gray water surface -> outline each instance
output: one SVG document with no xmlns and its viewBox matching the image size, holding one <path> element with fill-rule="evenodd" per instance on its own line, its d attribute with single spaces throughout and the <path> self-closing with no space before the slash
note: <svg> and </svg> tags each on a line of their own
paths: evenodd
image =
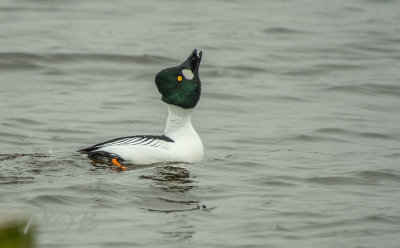
<svg viewBox="0 0 400 248">
<path fill-rule="evenodd" d="M 0 213 L 19 212 L 31 214 L 38 231 L 38 247 L 380 247 L 398 247 L 400 243 L 400 112 L 400 1 L 371 0 L 333 1 L 302 0 L 272 1 L 104 1 L 61 1 L 3 0 L 0 4 Z M 159 134 L 163 132 L 167 111 L 154 84 L 154 75 L 162 69 L 181 63 L 195 47 L 204 52 L 200 75 L 203 85 L 201 99 L 193 114 L 193 123 L 205 146 L 205 159 L 193 165 L 131 166 L 127 172 L 117 173 L 105 165 L 94 164 L 75 150 L 113 138 L 138 134 Z"/>
</svg>

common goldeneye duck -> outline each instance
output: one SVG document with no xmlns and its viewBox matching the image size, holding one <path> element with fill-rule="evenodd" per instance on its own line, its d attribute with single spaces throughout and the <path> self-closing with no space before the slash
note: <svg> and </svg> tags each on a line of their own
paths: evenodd
<svg viewBox="0 0 400 248">
<path fill-rule="evenodd" d="M 202 142 L 192 125 L 191 120 L 191 115 L 194 108 L 200 99 L 201 89 L 201 84 L 199 76 L 199 68 L 202 56 L 201 50 L 198 55 L 196 48 L 187 59 L 180 65 L 162 70 L 155 76 L 155 82 L 158 89 L 162 96 L 161 100 L 167 104 L 169 113 L 166 123 L 166 127 L 163 135 L 141 135 L 131 136 L 113 139 L 78 151 L 87 154 L 90 159 L 106 162 L 111 162 L 122 170 L 126 170 L 125 166 L 120 164 L 124 162 L 143 165 L 148 164 L 178 162 L 193 163 L 202 160 L 204 152 Z"/>
</svg>

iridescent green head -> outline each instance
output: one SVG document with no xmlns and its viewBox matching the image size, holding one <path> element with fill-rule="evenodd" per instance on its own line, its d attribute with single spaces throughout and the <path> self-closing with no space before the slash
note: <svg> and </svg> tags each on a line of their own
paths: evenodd
<svg viewBox="0 0 400 248">
<path fill-rule="evenodd" d="M 162 70 L 155 76 L 155 82 L 164 102 L 187 109 L 194 108 L 199 100 L 201 92 L 201 84 L 198 72 L 202 55 L 201 50 L 198 55 L 196 48 L 187 59 L 180 65 Z"/>
</svg>

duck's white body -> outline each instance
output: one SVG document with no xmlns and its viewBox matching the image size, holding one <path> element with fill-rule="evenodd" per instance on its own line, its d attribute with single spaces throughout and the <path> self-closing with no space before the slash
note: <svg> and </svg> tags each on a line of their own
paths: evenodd
<svg viewBox="0 0 400 248">
<path fill-rule="evenodd" d="M 93 146 L 94 150 L 91 152 L 102 152 L 114 155 L 124 160 L 134 164 L 149 164 L 171 162 L 181 162 L 192 163 L 202 160 L 204 153 L 202 141 L 193 127 L 191 121 L 192 109 L 184 109 L 180 107 L 172 105 L 168 105 L 169 114 L 167 119 L 165 131 L 163 136 L 133 136 L 114 140 Z"/>
<path fill-rule="evenodd" d="M 170 144 L 169 152 L 170 156 L 170 160 L 173 158 L 177 158 L 177 161 L 190 162 L 197 162 L 203 159 L 204 151 L 203 145 L 201 140 L 199 136 L 195 130 L 192 125 L 191 120 L 192 109 L 185 109 L 172 105 L 168 105 L 168 110 L 169 112 L 165 130 L 164 135 L 174 140 L 174 143 Z"/>
</svg>

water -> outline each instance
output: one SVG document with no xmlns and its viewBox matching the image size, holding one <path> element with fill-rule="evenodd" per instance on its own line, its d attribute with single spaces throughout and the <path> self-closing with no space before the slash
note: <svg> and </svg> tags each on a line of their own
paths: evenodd
<svg viewBox="0 0 400 248">
<path fill-rule="evenodd" d="M 2 0 L 0 7 L 0 213 L 19 212 L 31 214 L 38 231 L 38 247 L 342 247 L 398 247 L 400 240 L 400 171 L 399 166 L 400 110 L 400 1 L 341 1 L 215 1 L 20 1 Z M 154 76 L 161 69 L 178 64 L 185 59 L 193 48 L 203 49 L 204 55 L 200 71 L 203 84 L 202 97 L 193 117 L 193 123 L 205 146 L 205 160 L 192 165 L 169 165 L 154 167 L 131 167 L 126 172 L 118 173 L 103 165 L 93 164 L 75 150 L 112 138 L 138 134 L 162 134 L 167 113 L 154 84 Z"/>
</svg>

